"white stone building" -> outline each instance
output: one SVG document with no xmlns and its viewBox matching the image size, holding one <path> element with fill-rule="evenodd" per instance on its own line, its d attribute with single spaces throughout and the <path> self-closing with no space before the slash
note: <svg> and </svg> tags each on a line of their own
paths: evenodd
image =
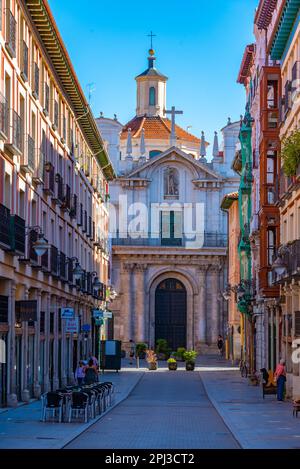
<svg viewBox="0 0 300 469">
<path fill-rule="evenodd" d="M 219 150 L 217 132 L 214 140 L 212 161 L 208 162 L 205 156 L 208 144 L 202 135 L 200 140 L 175 124 L 175 107 L 168 112 L 166 105 L 166 77 L 155 68 L 154 50 L 149 50 L 148 69 L 136 78 L 137 86 L 136 116 L 124 126 L 115 119 L 98 118 L 97 122 L 118 177 L 110 185 L 113 257 L 112 282 L 119 295 L 112 304 L 115 338 L 121 338 L 125 350 L 130 339 L 146 342 L 152 348 L 158 338 L 165 338 L 173 350 L 180 346 L 197 349 L 205 353 L 215 345 L 219 334 L 226 335 L 227 319 L 226 304 L 221 294 L 224 289 L 226 274 L 227 238 L 227 217 L 219 208 L 225 193 L 237 190 L 239 179 L 231 168 L 239 131 L 239 122 L 227 124 L 222 130 L 223 140 L 223 151 Z"/>
</svg>

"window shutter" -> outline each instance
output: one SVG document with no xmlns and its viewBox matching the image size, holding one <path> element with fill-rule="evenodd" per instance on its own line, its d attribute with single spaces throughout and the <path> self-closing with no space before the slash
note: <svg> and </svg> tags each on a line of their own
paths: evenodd
<svg viewBox="0 0 300 469">
<path fill-rule="evenodd" d="M 170 227 L 170 212 L 168 211 L 162 211 L 161 214 L 161 236 L 163 239 L 170 238 L 171 234 Z"/>
<path fill-rule="evenodd" d="M 177 238 L 182 239 L 182 212 L 180 211 L 175 211 L 171 213 L 175 214 L 174 215 L 174 229 L 173 234 L 174 232 L 174 238 Z"/>
</svg>

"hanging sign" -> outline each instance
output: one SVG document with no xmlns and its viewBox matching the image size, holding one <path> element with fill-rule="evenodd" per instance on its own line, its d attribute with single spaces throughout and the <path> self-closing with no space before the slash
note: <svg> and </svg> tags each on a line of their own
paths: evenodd
<svg viewBox="0 0 300 469">
<path fill-rule="evenodd" d="M 61 318 L 66 319 L 70 318 L 74 318 L 75 314 L 74 313 L 74 309 L 72 308 L 61 308 Z"/>
<path fill-rule="evenodd" d="M 73 318 L 68 318 L 66 319 L 65 330 L 66 333 L 78 333 L 79 323 L 79 318 L 77 317 Z"/>
<path fill-rule="evenodd" d="M 103 318 L 103 311 L 98 309 L 93 309 L 92 312 L 93 316 L 95 319 L 99 318 Z"/>
<path fill-rule="evenodd" d="M 113 315 L 111 311 L 104 311 L 103 316 L 103 318 L 110 319 L 114 316 Z"/>
</svg>

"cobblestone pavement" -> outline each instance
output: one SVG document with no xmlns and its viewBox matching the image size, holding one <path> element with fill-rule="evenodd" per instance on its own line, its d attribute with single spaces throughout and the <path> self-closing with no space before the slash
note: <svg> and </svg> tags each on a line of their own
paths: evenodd
<svg viewBox="0 0 300 469">
<path fill-rule="evenodd" d="M 129 397 L 98 422 L 93 425 L 65 448 L 72 449 L 92 448 L 137 449 L 141 448 L 150 449 L 178 449 L 199 448 L 204 449 L 217 448 L 221 449 L 225 448 L 232 449 L 240 447 L 209 400 L 207 396 L 198 372 L 189 372 L 183 371 L 170 372 L 165 368 L 156 372 L 146 371 L 142 378 L 132 392 Z"/>
</svg>

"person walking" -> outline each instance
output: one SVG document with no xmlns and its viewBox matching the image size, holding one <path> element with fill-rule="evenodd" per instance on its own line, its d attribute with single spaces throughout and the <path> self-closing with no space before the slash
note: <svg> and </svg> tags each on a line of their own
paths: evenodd
<svg viewBox="0 0 300 469">
<path fill-rule="evenodd" d="M 75 371 L 75 379 L 77 382 L 78 386 L 81 386 L 83 383 L 85 376 L 85 368 L 84 364 L 82 360 L 80 360 L 78 365 Z"/>
<path fill-rule="evenodd" d="M 129 357 L 129 361 L 130 359 L 129 364 L 132 365 L 133 363 L 133 358 L 135 357 L 136 353 L 136 346 L 133 340 L 131 338 L 129 342 L 130 342 Z"/>
<path fill-rule="evenodd" d="M 217 342 L 217 346 L 219 351 L 220 356 L 223 356 L 224 341 L 222 335 L 219 335 L 218 338 Z"/>
<path fill-rule="evenodd" d="M 92 358 L 90 358 L 90 359 L 87 366 L 85 368 L 85 372 L 84 383 L 88 385 L 97 382 L 98 378 L 98 371 L 96 366 L 95 366 Z"/>
<path fill-rule="evenodd" d="M 277 386 L 277 400 L 280 402 L 284 401 L 283 400 L 284 391 L 286 379 L 286 372 L 285 361 L 284 359 L 280 359 L 280 361 L 276 368 L 274 375 L 274 379 L 276 380 Z"/>
<path fill-rule="evenodd" d="M 98 362 L 97 358 L 90 353 L 89 356 L 88 362 L 90 360 L 94 361 L 93 362 L 93 365 L 96 367 L 98 367 Z"/>
</svg>

